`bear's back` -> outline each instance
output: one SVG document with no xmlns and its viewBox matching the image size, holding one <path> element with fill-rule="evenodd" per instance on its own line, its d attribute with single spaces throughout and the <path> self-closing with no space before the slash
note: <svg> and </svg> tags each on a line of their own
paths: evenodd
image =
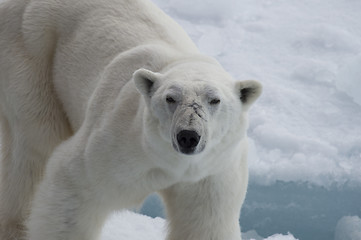
<svg viewBox="0 0 361 240">
<path fill-rule="evenodd" d="M 70 107 L 65 111 L 71 115 L 77 115 L 76 119 L 82 119 L 89 99 L 98 83 L 100 76 L 108 64 L 118 55 L 128 50 L 142 45 L 153 44 L 159 44 L 186 54 L 198 53 L 197 48 L 181 27 L 151 2 L 147 0 L 60 0 L 30 0 L 24 14 L 23 30 L 25 45 L 30 53 L 37 58 L 53 64 L 52 70 L 55 89 L 65 108 Z M 76 120 L 73 125 L 76 129 L 81 121 Z M 130 80 L 131 76 L 125 80 Z"/>
<path fill-rule="evenodd" d="M 53 44 L 66 44 L 75 40 L 81 40 L 87 43 L 93 43 L 92 49 L 99 48 L 104 51 L 111 50 L 117 50 L 121 52 L 131 48 L 142 44 L 161 41 L 172 46 L 181 51 L 193 53 L 198 50 L 191 40 L 181 27 L 165 14 L 149 0 L 65 0 L 61 1 L 55 0 L 30 0 L 25 10 L 23 26 L 24 39 L 29 50 L 35 55 L 44 52 L 44 42 L 53 49 Z M 41 42 L 42 46 L 38 43 Z"/>
</svg>

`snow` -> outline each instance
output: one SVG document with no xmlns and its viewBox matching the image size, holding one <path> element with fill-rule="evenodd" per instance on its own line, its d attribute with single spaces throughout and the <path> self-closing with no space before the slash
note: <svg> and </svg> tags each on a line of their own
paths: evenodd
<svg viewBox="0 0 361 240">
<path fill-rule="evenodd" d="M 336 227 L 335 240 L 360 240 L 361 238 L 361 219 L 357 216 L 345 216 L 339 220 Z"/>
<path fill-rule="evenodd" d="M 143 240 L 147 239 L 156 240 L 165 240 L 166 223 L 164 219 L 160 218 L 153 218 L 138 214 L 128 211 L 122 211 L 124 212 L 115 213 L 107 222 L 103 230 L 101 237 L 102 240 L 117 240 L 121 239 L 134 240 Z M 264 240 L 296 240 L 292 234 L 283 235 L 281 234 L 276 234 L 264 239 Z M 263 238 L 260 237 L 253 231 L 243 234 L 243 240 L 263 240 Z"/>
<path fill-rule="evenodd" d="M 347 63 L 341 68 L 339 74 L 338 72 L 338 77 L 336 80 L 336 87 L 350 96 L 354 101 L 360 105 L 361 105 L 361 93 L 360 95 L 361 83 L 360 77 L 361 75 L 361 54 L 359 54 L 359 55 L 347 61 Z"/>
<path fill-rule="evenodd" d="M 283 235 L 281 234 L 277 234 L 273 235 L 265 239 L 266 240 L 296 240 L 292 234 Z"/>
<path fill-rule="evenodd" d="M 297 240 L 292 234 L 288 233 L 286 234 L 288 235 L 276 234 L 275 234 L 266 238 L 261 238 L 263 237 L 259 236 L 255 230 L 252 230 L 242 234 L 242 239 L 245 240 Z"/>
<path fill-rule="evenodd" d="M 117 240 L 121 239 L 136 240 L 143 240 L 147 239 L 156 240 L 164 240 L 165 238 L 166 227 L 165 220 L 161 218 L 153 218 L 128 211 L 122 211 L 124 212 L 115 213 L 107 222 L 102 232 L 101 240 Z"/>
</svg>

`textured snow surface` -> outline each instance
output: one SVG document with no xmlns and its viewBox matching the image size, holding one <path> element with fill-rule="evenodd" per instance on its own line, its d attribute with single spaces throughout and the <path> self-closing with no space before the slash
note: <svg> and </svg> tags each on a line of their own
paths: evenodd
<svg viewBox="0 0 361 240">
<path fill-rule="evenodd" d="M 125 211 L 118 213 L 114 214 L 108 221 L 106 225 L 103 230 L 101 238 L 103 240 L 159 240 L 165 240 L 165 236 L 166 224 L 164 219 L 160 218 L 152 218 L 142 215 L 127 211 Z M 290 234 L 285 235 L 278 234 L 271 236 L 265 239 L 258 236 L 256 232 L 253 231 L 243 234 L 243 240 L 297 240 Z"/>
<path fill-rule="evenodd" d="M 127 211 L 124 211 L 119 213 L 114 214 L 108 221 L 103 230 L 101 239 L 104 240 L 147 240 L 145 239 L 154 240 L 165 240 L 165 235 L 166 229 L 165 220 L 161 218 L 153 218 L 146 216 Z"/>
<path fill-rule="evenodd" d="M 361 219 L 357 216 L 347 216 L 342 218 L 341 218 L 337 224 L 335 235 L 335 240 L 360 240 L 361 238 Z"/>
</svg>

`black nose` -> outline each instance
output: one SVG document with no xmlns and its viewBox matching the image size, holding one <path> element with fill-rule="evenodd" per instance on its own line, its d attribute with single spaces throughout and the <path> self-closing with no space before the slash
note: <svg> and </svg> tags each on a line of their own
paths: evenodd
<svg viewBox="0 0 361 240">
<path fill-rule="evenodd" d="M 199 142 L 200 138 L 200 137 L 197 132 L 188 130 L 182 130 L 177 134 L 177 138 L 178 144 L 180 148 L 180 151 L 187 154 L 193 153 L 195 149 Z"/>
</svg>

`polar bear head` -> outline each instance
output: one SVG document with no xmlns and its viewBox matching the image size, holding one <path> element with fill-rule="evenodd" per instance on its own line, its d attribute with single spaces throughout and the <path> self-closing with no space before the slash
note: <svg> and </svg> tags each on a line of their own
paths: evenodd
<svg viewBox="0 0 361 240">
<path fill-rule="evenodd" d="M 219 143 L 222 142 L 227 135 L 236 135 L 240 138 L 244 137 L 247 124 L 245 114 L 254 101 L 258 98 L 261 92 L 261 85 L 257 82 L 252 80 L 235 82 L 219 65 L 212 62 L 198 61 L 184 61 L 169 66 L 160 72 L 154 72 L 144 69 L 140 69 L 135 72 L 133 76 L 136 88 L 144 97 L 147 107 L 150 119 L 146 123 L 152 125 L 155 132 L 160 135 L 163 140 L 168 143 L 168 146 L 181 154 L 190 155 L 198 154 L 208 149 L 211 149 Z"/>
</svg>

